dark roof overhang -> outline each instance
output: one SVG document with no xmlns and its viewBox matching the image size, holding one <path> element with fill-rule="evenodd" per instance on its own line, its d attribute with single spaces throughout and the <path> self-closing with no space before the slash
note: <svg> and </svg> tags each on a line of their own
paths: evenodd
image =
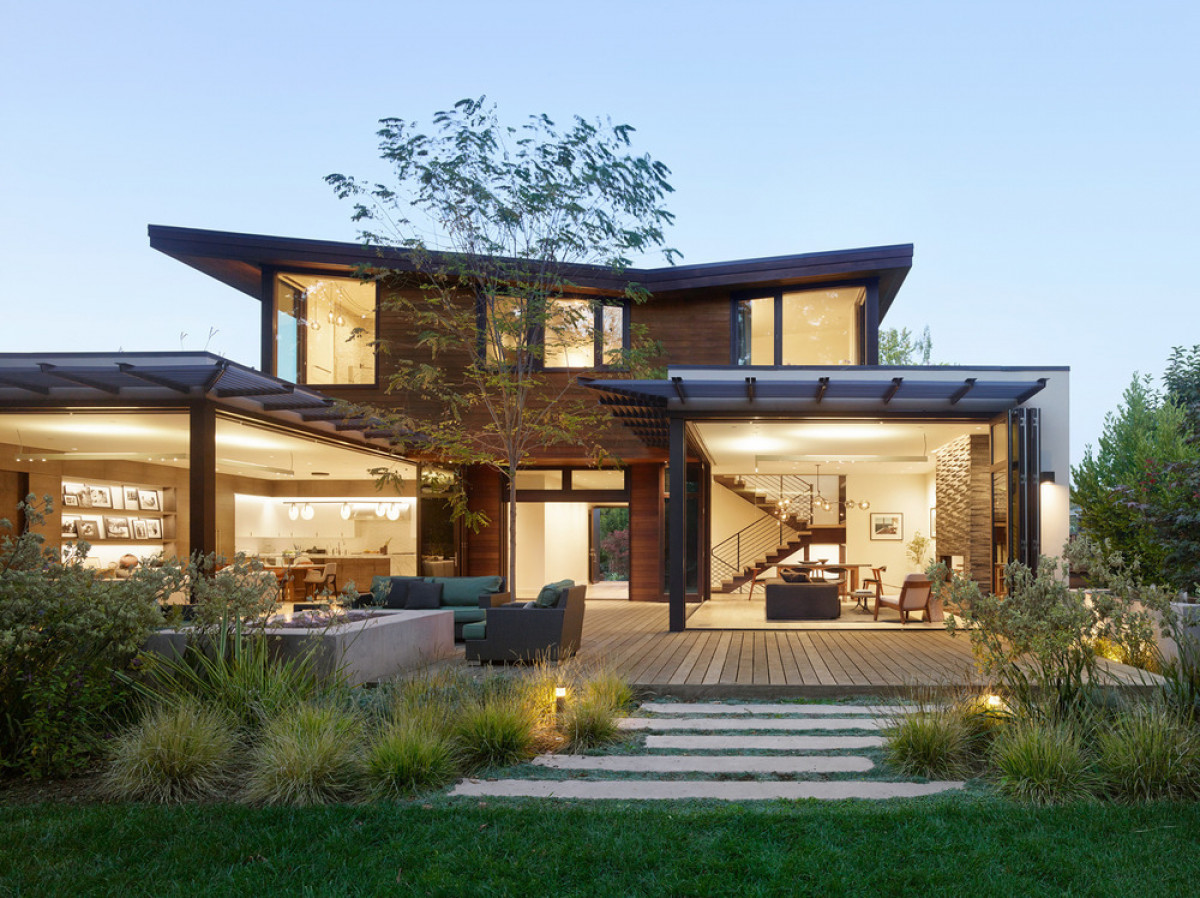
<svg viewBox="0 0 1200 898">
<path fill-rule="evenodd" d="M 913 367 L 863 367 L 837 368 L 673 370 L 665 380 L 582 380 L 582 384 L 600 393 L 600 403 L 649 448 L 667 448 L 668 420 L 674 415 L 690 420 L 713 418 L 819 417 L 989 418 L 1028 401 L 1048 385 L 1044 371 L 1056 369 Z"/>
<path fill-rule="evenodd" d="M 608 266 L 571 266 L 567 279 L 582 289 L 620 293 L 628 283 L 636 283 L 659 295 L 685 291 L 736 290 L 805 284 L 835 280 L 876 279 L 879 285 L 880 316 L 885 314 L 912 265 L 913 245 L 897 245 L 811 253 L 724 262 L 642 269 L 631 268 L 618 275 Z M 401 271 L 415 271 L 411 254 L 404 250 L 359 244 L 149 225 L 150 246 L 252 297 L 262 300 L 264 268 L 335 271 L 351 274 L 361 266 L 383 267 Z"/>
<path fill-rule="evenodd" d="M 187 403 L 207 400 L 234 411 L 248 411 L 315 432 L 326 432 L 378 449 L 387 449 L 390 433 L 381 419 L 354 413 L 313 388 L 294 384 L 206 352 L 0 354 L 0 406 L 11 408 L 152 403 Z"/>
</svg>

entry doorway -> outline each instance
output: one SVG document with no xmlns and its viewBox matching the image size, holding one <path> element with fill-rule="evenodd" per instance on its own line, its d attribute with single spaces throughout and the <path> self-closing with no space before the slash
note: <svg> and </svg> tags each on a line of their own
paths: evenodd
<svg viewBox="0 0 1200 898">
<path fill-rule="evenodd" d="M 628 505 L 590 506 L 589 549 L 589 598 L 628 599 L 629 593 L 630 559 L 629 528 L 630 521 Z"/>
</svg>

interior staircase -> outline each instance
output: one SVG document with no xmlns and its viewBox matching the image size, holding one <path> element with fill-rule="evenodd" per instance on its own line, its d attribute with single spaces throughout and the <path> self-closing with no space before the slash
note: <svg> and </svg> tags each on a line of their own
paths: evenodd
<svg viewBox="0 0 1200 898">
<path fill-rule="evenodd" d="M 728 489 L 759 510 L 760 518 L 712 548 L 711 587 L 716 592 L 732 593 L 808 544 L 811 534 L 806 528 L 811 520 L 812 488 L 808 482 L 796 476 L 716 475 L 714 481 Z"/>
</svg>

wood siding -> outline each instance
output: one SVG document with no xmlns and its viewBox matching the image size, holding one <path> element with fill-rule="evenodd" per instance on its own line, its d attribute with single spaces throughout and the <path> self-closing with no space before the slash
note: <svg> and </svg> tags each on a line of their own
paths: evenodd
<svg viewBox="0 0 1200 898">
<path fill-rule="evenodd" d="M 655 464 L 631 465 L 630 517 L 630 599 L 634 601 L 665 602 L 663 543 L 665 514 L 663 504 L 664 466 Z"/>
</svg>

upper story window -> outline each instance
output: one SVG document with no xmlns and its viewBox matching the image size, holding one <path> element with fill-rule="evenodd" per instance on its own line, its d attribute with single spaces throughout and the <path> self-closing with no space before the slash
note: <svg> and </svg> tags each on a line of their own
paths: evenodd
<svg viewBox="0 0 1200 898">
<path fill-rule="evenodd" d="M 861 331 L 862 309 L 866 296 L 866 288 L 861 285 L 809 290 L 780 290 L 764 296 L 740 299 L 736 303 L 734 342 L 736 365 L 853 365 L 861 363 Z"/>
<path fill-rule="evenodd" d="M 504 356 L 510 360 L 523 336 L 528 346 L 541 348 L 541 366 L 546 369 L 573 369 L 613 367 L 621 364 L 624 350 L 629 346 L 628 314 L 626 304 L 607 304 L 593 300 L 560 297 L 548 299 L 544 317 L 527 315 L 522 299 L 500 296 L 494 299 L 484 338 L 488 361 L 496 363 Z M 535 317 L 543 318 L 540 324 L 530 320 Z"/>
<path fill-rule="evenodd" d="M 274 279 L 276 376 L 301 384 L 342 385 L 372 385 L 376 383 L 376 285 L 351 278 L 312 274 L 280 273 Z"/>
</svg>

